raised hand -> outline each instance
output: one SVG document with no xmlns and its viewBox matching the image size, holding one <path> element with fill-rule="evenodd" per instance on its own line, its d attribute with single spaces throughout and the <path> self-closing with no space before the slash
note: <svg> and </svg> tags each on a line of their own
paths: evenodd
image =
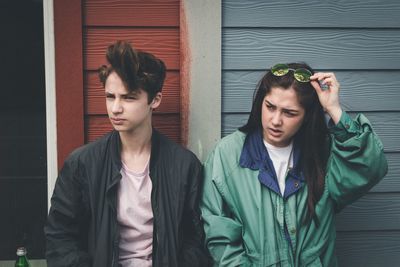
<svg viewBox="0 0 400 267">
<path fill-rule="evenodd" d="M 318 72 L 310 77 L 311 81 L 311 84 L 315 89 L 318 95 L 319 100 L 321 104 L 324 109 L 330 116 L 336 125 L 338 123 L 342 114 L 342 110 L 340 106 L 339 99 L 339 95 L 340 85 L 336 78 L 335 74 L 330 72 L 324 73 L 326 72 Z M 321 88 L 320 83 L 327 86 L 326 90 Z"/>
</svg>

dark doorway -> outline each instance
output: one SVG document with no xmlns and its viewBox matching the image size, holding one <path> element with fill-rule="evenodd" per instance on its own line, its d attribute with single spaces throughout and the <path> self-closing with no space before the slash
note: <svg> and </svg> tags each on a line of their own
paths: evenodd
<svg viewBox="0 0 400 267">
<path fill-rule="evenodd" d="M 44 239 L 43 228 L 47 213 L 46 123 L 46 114 L 44 60 L 43 13 L 43 5 L 42 0 L 9 0 L 0 2 L 1 32 L 2 36 L 0 68 L 1 72 L 0 139 L 0 209 L 1 213 L 0 228 L 0 260 L 12 260 L 16 258 L 15 253 L 18 246 L 26 246 L 29 259 L 44 258 Z"/>
</svg>

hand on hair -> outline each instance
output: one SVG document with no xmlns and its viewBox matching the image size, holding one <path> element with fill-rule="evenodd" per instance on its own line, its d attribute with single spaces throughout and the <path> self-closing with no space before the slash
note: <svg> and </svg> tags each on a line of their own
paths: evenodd
<svg viewBox="0 0 400 267">
<path fill-rule="evenodd" d="M 330 73 L 318 72 L 310 77 L 311 81 L 311 84 L 315 89 L 318 95 L 319 100 L 321 104 L 324 109 L 330 116 L 336 125 L 339 122 L 342 112 L 339 101 L 339 93 L 340 85 L 336 78 L 335 73 Z M 320 84 L 327 85 L 327 89 L 322 89 Z"/>
</svg>

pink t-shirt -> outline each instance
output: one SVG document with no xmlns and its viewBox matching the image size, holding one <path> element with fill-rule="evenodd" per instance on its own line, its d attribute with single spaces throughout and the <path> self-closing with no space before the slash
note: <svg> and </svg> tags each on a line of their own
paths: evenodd
<svg viewBox="0 0 400 267">
<path fill-rule="evenodd" d="M 153 230 L 153 214 L 151 204 L 151 196 L 152 184 L 149 175 L 149 164 L 147 164 L 145 170 L 140 173 L 136 173 L 128 169 L 124 162 L 121 171 L 122 178 L 119 185 L 118 198 L 117 218 L 120 226 L 119 259 L 119 263 L 124 267 L 136 266 L 145 267 L 152 267 L 152 252 Z"/>
</svg>

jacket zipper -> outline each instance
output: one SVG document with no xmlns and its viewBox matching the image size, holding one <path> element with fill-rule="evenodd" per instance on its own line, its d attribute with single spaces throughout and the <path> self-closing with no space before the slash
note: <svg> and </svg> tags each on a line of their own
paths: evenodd
<svg viewBox="0 0 400 267">
<path fill-rule="evenodd" d="M 157 266 L 156 263 L 156 259 L 157 261 L 156 255 L 158 246 L 159 236 L 158 238 L 157 225 L 158 221 L 157 218 L 158 210 L 157 212 L 158 207 L 156 199 L 157 199 L 157 183 L 156 179 L 151 179 L 153 184 L 153 187 L 151 193 L 151 201 L 153 213 L 153 237 L 154 241 L 153 239 L 152 257 L 152 266 Z M 149 176 L 152 178 L 154 173 L 150 170 Z"/>
<path fill-rule="evenodd" d="M 112 257 L 111 266 L 114 267 L 116 262 L 116 254 L 117 248 L 119 241 L 119 236 L 118 238 L 119 232 L 118 228 L 117 213 L 116 208 L 114 205 L 110 205 L 113 214 L 114 222 L 114 227 L 115 225 L 114 231 L 113 246 Z M 121 178 L 119 173 L 119 177 L 115 178 L 114 177 L 114 182 L 109 186 L 107 190 L 107 195 L 109 191 L 110 190 L 119 183 L 120 178 Z M 116 203 L 116 201 L 117 195 L 113 196 L 115 197 L 114 201 L 112 204 Z"/>
<path fill-rule="evenodd" d="M 114 267 L 116 264 L 116 252 L 118 248 L 117 248 L 119 244 L 119 228 L 115 210 L 113 209 L 115 217 L 115 225 L 113 243 L 112 259 L 111 266 Z"/>
</svg>

